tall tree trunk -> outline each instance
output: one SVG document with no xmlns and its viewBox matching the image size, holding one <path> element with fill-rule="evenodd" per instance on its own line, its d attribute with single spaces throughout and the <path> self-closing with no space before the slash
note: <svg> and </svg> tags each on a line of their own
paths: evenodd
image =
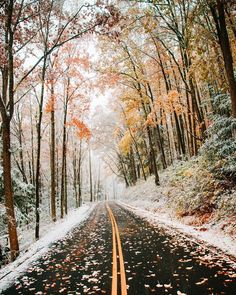
<svg viewBox="0 0 236 295">
<path fill-rule="evenodd" d="M 95 203 L 97 200 L 97 195 L 96 186 L 97 188 L 96 180 L 94 180 L 94 182 L 93 186 L 94 186 L 93 190 L 94 194 L 93 192 L 93 199 Z"/>
<path fill-rule="evenodd" d="M 166 155 L 165 156 L 164 142 L 163 137 L 162 137 L 159 124 L 157 123 L 155 128 L 154 129 L 156 140 L 157 141 L 157 145 L 161 154 L 161 162 L 164 170 L 165 169 L 167 168 Z"/>
<path fill-rule="evenodd" d="M 51 93 L 51 103 L 52 107 L 51 114 L 51 141 L 50 152 L 50 156 L 51 180 L 51 216 L 53 221 L 55 222 L 56 220 L 56 178 L 55 157 L 56 153 L 55 146 L 55 102 L 54 91 L 54 87 L 52 84 Z"/>
<path fill-rule="evenodd" d="M 147 130 L 149 143 L 151 159 L 153 168 L 153 170 L 155 178 L 155 183 L 156 185 L 160 185 L 159 175 L 158 173 L 156 161 L 156 157 L 154 148 L 152 139 L 151 130 L 149 126 L 147 126 Z"/>
<path fill-rule="evenodd" d="M 78 179 L 78 199 L 79 203 L 78 203 L 80 207 L 82 204 L 82 177 L 81 173 L 82 169 L 82 138 L 80 141 L 79 149 L 80 147 L 79 151 L 79 155 L 78 168 L 78 177 L 77 175 Z"/>
<path fill-rule="evenodd" d="M 145 182 L 147 179 L 144 167 L 141 156 L 139 151 L 137 142 L 134 136 L 133 135 L 131 130 L 129 126 L 127 125 L 129 133 L 135 148 L 137 155 L 140 165 Z M 123 113 L 126 121 L 127 121 L 126 115 L 123 109 Z"/>
<path fill-rule="evenodd" d="M 138 145 L 133 135 L 131 136 L 136 150 L 137 156 L 139 160 L 140 165 L 144 180 L 146 181 L 147 179 L 146 172 L 145 174 L 144 164 L 141 157 L 139 150 Z M 131 130 L 129 129 L 130 134 L 131 134 Z"/>
<path fill-rule="evenodd" d="M 40 192 L 41 188 L 40 173 L 40 168 L 41 148 L 41 134 L 43 110 L 43 106 L 44 94 L 45 86 L 46 66 L 47 61 L 46 52 L 46 48 L 45 51 L 45 57 L 43 61 L 42 75 L 41 80 L 41 92 L 38 112 L 39 110 L 39 116 L 37 124 L 37 147 L 36 162 L 36 166 L 35 187 L 35 194 L 36 198 L 35 203 L 35 214 L 36 218 L 35 233 L 35 238 L 39 240 L 40 216 L 39 208 L 40 202 Z"/>
<path fill-rule="evenodd" d="M 11 155 L 10 148 L 11 150 L 10 135 L 10 122 L 9 118 L 5 118 L 2 122 L 2 133 L 3 147 L 2 151 L 3 167 L 3 180 L 4 188 L 5 202 L 7 218 L 9 238 L 10 243 L 11 257 L 11 261 L 15 260 L 19 253 L 19 248 L 17 231 L 15 215 L 14 209 L 13 196 L 12 180 L 11 173 Z"/>
<path fill-rule="evenodd" d="M 89 171 L 90 187 L 90 202 L 93 202 L 93 188 L 92 173 L 92 166 L 91 155 L 91 151 L 89 146 Z"/>
<path fill-rule="evenodd" d="M 28 162 L 28 166 L 30 181 L 30 183 L 33 184 L 32 173 L 32 165 L 30 160 Z M 30 159 L 30 157 L 28 158 Z"/>
<path fill-rule="evenodd" d="M 166 159 L 165 154 L 164 146 L 163 143 L 163 139 L 161 135 L 160 128 L 158 121 L 157 115 L 155 112 L 155 121 L 156 127 L 154 129 L 154 135 L 156 139 L 156 143 L 161 155 L 161 160 L 163 168 L 164 169 L 168 168 L 167 167 Z M 147 83 L 147 86 L 149 91 L 152 104 L 153 106 L 154 102 L 154 98 L 150 83 Z M 151 112 L 151 108 L 149 105 L 149 113 Z M 164 72 L 164 69 L 163 70 Z"/>
<path fill-rule="evenodd" d="M 58 145 L 59 140 L 60 139 L 56 138 L 56 205 L 59 209 L 60 207 L 60 178 L 59 173 L 60 175 L 59 169 L 60 171 L 59 167 L 60 163 L 59 162 L 59 143 Z"/>
<path fill-rule="evenodd" d="M 164 120 L 166 121 L 165 125 L 166 125 L 167 138 L 168 146 L 170 157 L 170 164 L 172 164 L 174 159 L 172 151 L 171 144 L 170 133 L 168 124 L 167 119 L 167 118 Z M 166 115 L 164 116 L 166 117 Z"/>
<path fill-rule="evenodd" d="M 65 108 L 64 111 L 63 130 L 62 148 L 62 159 L 61 176 L 61 218 L 65 217 L 64 216 L 65 204 L 65 178 L 66 160 L 66 131 L 67 113 L 67 102 L 64 107 Z"/>
<path fill-rule="evenodd" d="M 73 154 L 73 159 L 72 163 L 73 167 L 73 185 L 75 201 L 75 207 L 77 208 L 79 207 L 78 192 L 77 186 L 78 182 L 78 178 L 77 163 L 77 150 L 75 146 Z"/>
<path fill-rule="evenodd" d="M 31 158 L 32 166 L 31 164 L 32 178 L 32 182 L 31 182 L 35 187 L 35 162 L 34 145 L 34 131 L 32 113 L 32 105 L 30 101 L 30 119 L 31 125 L 30 123 L 31 127 Z"/>
<path fill-rule="evenodd" d="M 20 151 L 19 149 L 20 165 L 20 170 L 22 174 L 23 180 L 25 183 L 29 183 L 28 182 L 25 170 L 24 159 L 23 150 L 23 146 L 22 133 L 23 135 L 22 126 L 22 121 L 20 117 L 20 115 L 18 112 L 18 125 L 19 139 Z"/>
<path fill-rule="evenodd" d="M 2 82 L 1 89 L 2 87 L 2 92 L 0 96 L 0 111 L 2 119 L 2 143 L 3 179 L 5 201 L 9 238 L 10 243 L 11 259 L 12 261 L 15 260 L 19 253 L 19 248 L 17 230 L 14 208 L 13 195 L 13 188 L 11 170 L 11 149 L 10 126 L 11 121 L 14 111 L 14 70 L 13 53 L 14 33 L 12 29 L 14 2 L 13 0 L 8 0 L 2 7 L 3 8 L 4 6 L 6 18 L 4 19 L 6 25 L 4 34 L 1 40 L 3 43 L 3 47 L 5 51 L 8 63 L 2 67 Z"/>
<path fill-rule="evenodd" d="M 216 27 L 218 36 L 219 42 L 223 56 L 225 68 L 226 73 L 229 85 L 230 94 L 232 107 L 232 114 L 235 119 L 236 117 L 236 80 L 234 75 L 233 60 L 227 29 L 226 27 L 225 14 L 224 9 L 225 11 L 225 4 L 223 0 L 217 0 L 216 5 L 212 2 L 210 5 L 210 7 Z"/>
<path fill-rule="evenodd" d="M 131 168 L 131 172 L 132 184 L 135 185 L 137 181 L 136 167 L 135 162 L 134 154 L 132 146 L 130 148 L 130 158 Z"/>
<path fill-rule="evenodd" d="M 66 141 L 65 158 L 65 172 L 64 172 L 65 174 L 64 189 L 65 190 L 64 195 L 64 203 L 65 213 L 67 216 L 68 210 L 68 185 L 67 168 L 67 149 L 68 141 L 67 143 L 68 135 L 66 131 Z"/>
<path fill-rule="evenodd" d="M 117 153 L 117 157 L 118 156 L 121 167 L 121 170 L 125 181 L 126 187 L 129 187 L 130 184 L 128 178 L 128 172 L 127 172 L 123 158 L 121 154 Z"/>
<path fill-rule="evenodd" d="M 174 116 L 176 128 L 177 134 L 177 140 L 179 148 L 179 152 L 184 155 L 185 153 L 185 147 L 182 133 L 180 127 L 178 116 L 177 115 L 175 110 L 174 112 Z"/>
<path fill-rule="evenodd" d="M 156 185 L 160 185 L 159 180 L 158 169 L 157 171 L 156 157 L 154 148 L 152 138 L 151 130 L 150 126 L 147 125 L 146 129 L 147 129 L 148 140 L 149 144 L 150 151 L 150 155 L 152 166 L 152 172 L 154 173 L 155 179 L 155 183 Z M 146 121 L 147 119 L 147 112 L 144 104 L 142 101 L 142 105 L 145 116 Z"/>
<path fill-rule="evenodd" d="M 205 122 L 200 111 L 200 106 L 199 106 L 197 101 L 196 90 L 197 92 L 196 86 L 192 77 L 190 77 L 189 80 L 191 94 L 192 100 L 192 104 L 193 112 L 194 114 L 195 112 L 199 127 L 200 131 L 201 129 L 201 133 L 200 137 L 203 138 L 204 138 L 204 133 L 206 130 Z"/>
</svg>

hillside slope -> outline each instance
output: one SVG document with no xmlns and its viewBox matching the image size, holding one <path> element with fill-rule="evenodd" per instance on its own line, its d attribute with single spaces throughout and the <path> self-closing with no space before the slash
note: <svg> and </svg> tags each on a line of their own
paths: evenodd
<svg viewBox="0 0 236 295">
<path fill-rule="evenodd" d="M 208 170 L 207 163 L 200 156 L 187 162 L 178 162 L 160 174 L 161 186 L 156 186 L 154 182 L 154 178 L 150 177 L 147 181 L 139 181 L 135 186 L 127 188 L 124 193 L 122 200 L 127 204 L 146 210 L 155 214 L 160 221 L 167 224 L 192 233 L 219 247 L 233 255 L 236 256 L 236 250 L 234 246 L 236 239 L 236 189 L 234 184 L 226 179 L 222 180 L 216 179 L 212 173 Z"/>
</svg>

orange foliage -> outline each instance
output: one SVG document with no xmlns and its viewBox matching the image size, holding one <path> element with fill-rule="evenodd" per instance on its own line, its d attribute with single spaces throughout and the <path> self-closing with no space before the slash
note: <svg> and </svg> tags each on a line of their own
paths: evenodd
<svg viewBox="0 0 236 295">
<path fill-rule="evenodd" d="M 46 102 L 45 112 L 47 113 L 51 113 L 54 109 L 55 101 L 55 97 L 51 95 L 47 103 Z"/>
<path fill-rule="evenodd" d="M 81 139 L 86 138 L 84 139 L 88 139 L 87 140 L 91 138 L 91 132 L 89 128 L 85 125 L 85 123 L 75 118 L 71 118 L 73 119 L 67 124 L 73 126 L 77 128 L 77 136 Z"/>
</svg>

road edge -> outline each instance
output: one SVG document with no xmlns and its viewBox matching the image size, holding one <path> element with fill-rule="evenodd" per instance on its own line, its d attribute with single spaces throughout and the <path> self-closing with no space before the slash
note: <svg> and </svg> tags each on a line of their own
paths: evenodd
<svg viewBox="0 0 236 295">
<path fill-rule="evenodd" d="M 226 261 L 230 263 L 232 267 L 236 269 L 236 256 L 231 253 L 229 253 L 224 249 L 216 245 L 203 237 L 200 236 L 198 231 L 191 228 L 191 231 L 189 230 L 190 226 L 185 225 L 185 226 L 180 228 L 180 227 L 168 224 L 158 217 L 158 215 L 148 210 L 137 207 L 121 201 L 117 201 L 116 203 L 125 209 L 135 214 L 149 222 L 151 224 L 153 224 L 158 225 L 167 229 L 176 231 L 186 236 L 187 239 L 193 241 L 201 246 L 206 248 L 213 252 L 213 254 L 214 254 L 221 257 Z M 181 224 L 180 221 L 179 224 Z M 183 229 L 186 228 L 186 230 Z"/>
<path fill-rule="evenodd" d="M 96 204 L 87 204 L 82 206 L 73 212 L 74 214 L 77 213 L 79 214 L 78 222 L 70 225 L 60 233 L 58 235 L 56 238 L 50 238 L 51 232 L 50 232 L 43 236 L 37 241 L 31 245 L 27 251 L 18 257 L 18 259 L 8 265 L 0 270 L 0 294 L 12 284 L 17 278 L 23 274 L 30 265 L 42 257 L 42 255 L 50 250 L 50 245 L 55 242 L 63 238 L 73 230 L 77 226 L 89 218 L 90 215 L 95 208 Z M 68 222 L 69 217 L 64 219 L 61 223 L 55 224 L 55 228 L 57 227 L 61 227 Z"/>
</svg>

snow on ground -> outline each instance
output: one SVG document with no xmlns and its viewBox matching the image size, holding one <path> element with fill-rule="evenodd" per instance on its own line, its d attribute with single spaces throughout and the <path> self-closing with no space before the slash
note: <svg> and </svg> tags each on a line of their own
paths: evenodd
<svg viewBox="0 0 236 295">
<path fill-rule="evenodd" d="M 210 223 L 207 223 L 202 226 L 195 226 L 187 224 L 189 219 L 194 217 L 177 218 L 176 213 L 171 205 L 167 203 L 167 195 L 170 190 L 164 181 L 163 185 L 157 188 L 152 177 L 151 177 L 146 181 L 141 181 L 135 186 L 129 188 L 124 191 L 123 197 L 119 203 L 140 216 L 148 220 L 149 222 L 162 225 L 169 228 L 174 229 L 191 236 L 200 241 L 203 241 L 214 247 L 218 248 L 226 254 L 233 256 L 235 261 L 236 255 L 236 237 L 226 235 L 220 228 L 219 224 L 214 225 Z"/>
<path fill-rule="evenodd" d="M 122 205 L 128 209 L 131 210 L 138 215 L 146 219 L 151 223 L 159 224 L 168 228 L 172 228 L 182 232 L 188 235 L 190 235 L 199 240 L 206 242 L 210 245 L 218 248 L 225 253 L 236 258 L 236 244 L 234 239 L 228 236 L 226 236 L 219 232 L 213 229 L 208 230 L 203 232 L 197 230 L 191 226 L 182 223 L 168 214 L 169 213 L 153 213 L 148 210 L 143 209 L 139 206 L 131 206 L 130 204 L 122 202 L 118 202 Z M 140 204 L 143 206 L 143 203 Z"/>
<path fill-rule="evenodd" d="M 56 222 L 57 223 L 52 223 L 47 226 L 47 233 L 29 247 L 26 252 L 21 254 L 16 260 L 0 270 L 0 292 L 8 286 L 27 269 L 30 265 L 41 257 L 45 253 L 49 250 L 50 244 L 64 237 L 68 233 L 76 226 L 85 220 L 93 210 L 95 205 L 86 204 L 79 208 L 71 210 L 65 218 Z"/>
</svg>

